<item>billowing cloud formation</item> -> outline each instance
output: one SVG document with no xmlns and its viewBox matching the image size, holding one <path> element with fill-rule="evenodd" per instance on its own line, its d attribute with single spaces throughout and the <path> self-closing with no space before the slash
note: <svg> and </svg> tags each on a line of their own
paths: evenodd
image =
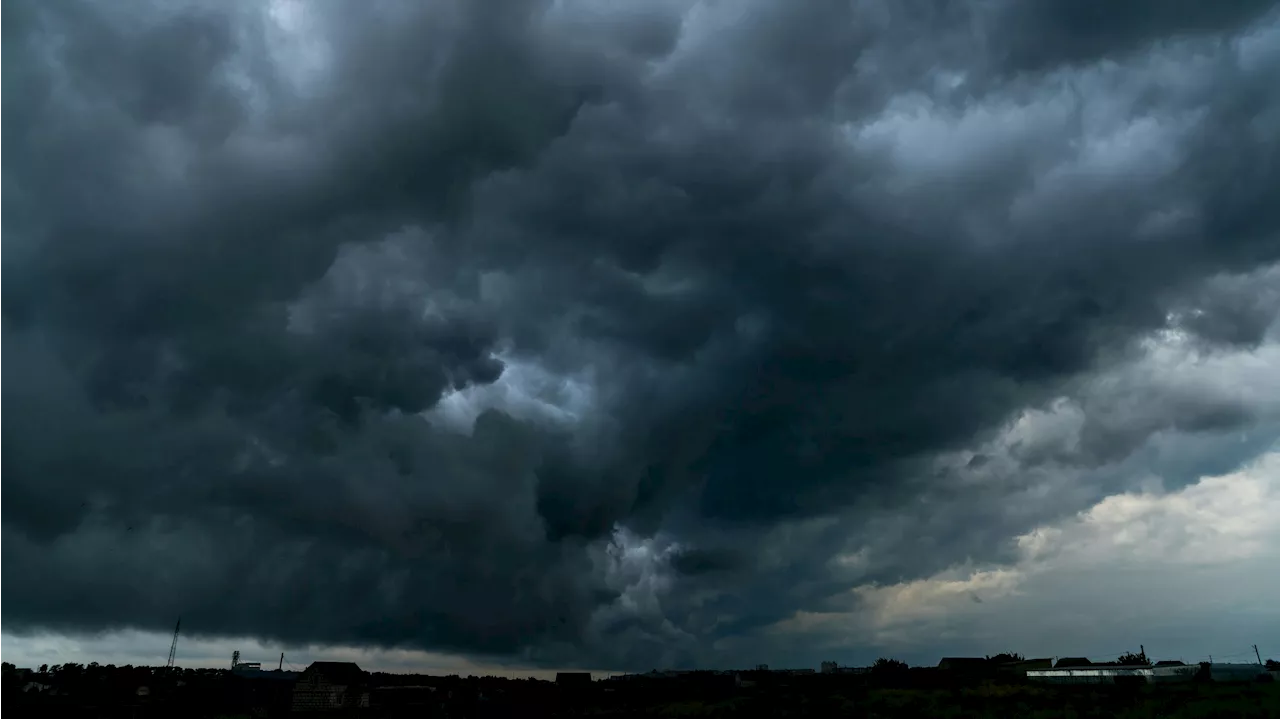
<svg viewBox="0 0 1280 719">
<path fill-rule="evenodd" d="M 176 616 L 204 635 L 421 648 L 601 667 L 725 662 L 725 643 L 827 605 L 854 585 L 916 580 L 961 562 L 1017 561 L 1013 538 L 1119 490 L 1144 472 L 1182 483 L 1244 462 L 1277 438 L 1276 334 L 1280 217 L 1274 202 L 1280 141 L 1280 15 L 1269 5 L 1128 2 L 816 3 L 381 2 L 353 12 L 303 3 L 230 4 L 5 3 L 4 561 L 7 629 L 162 629 Z M 1223 375 L 1196 374 L 1195 362 L 1223 363 Z M 1186 455 L 1152 453 L 1171 436 Z"/>
</svg>

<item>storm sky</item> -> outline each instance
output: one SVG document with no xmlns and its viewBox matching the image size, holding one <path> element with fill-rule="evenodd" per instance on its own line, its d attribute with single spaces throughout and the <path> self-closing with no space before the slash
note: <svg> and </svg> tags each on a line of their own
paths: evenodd
<svg viewBox="0 0 1280 719">
<path fill-rule="evenodd" d="M 212 655 L 232 640 L 366 656 L 385 666 L 424 665 L 637 669 L 863 661 L 888 653 L 932 664 L 941 653 L 1111 654 L 1138 648 L 1195 659 L 1280 635 L 1280 523 L 1280 32 L 1277 3 L 1128 0 L 706 0 L 204 1 L 12 1 L 3 3 L 3 622 L 5 658 L 136 656 L 141 636 L 162 662 L 174 620 Z"/>
</svg>

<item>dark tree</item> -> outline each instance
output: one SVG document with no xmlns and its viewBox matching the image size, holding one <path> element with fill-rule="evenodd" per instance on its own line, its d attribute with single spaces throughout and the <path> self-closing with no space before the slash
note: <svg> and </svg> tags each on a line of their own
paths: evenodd
<svg viewBox="0 0 1280 719">
<path fill-rule="evenodd" d="M 1137 665 L 1144 666 L 1149 666 L 1153 663 L 1145 654 L 1145 650 L 1138 653 L 1126 653 L 1120 656 L 1116 661 L 1117 665 L 1128 666 L 1133 666 Z"/>
<path fill-rule="evenodd" d="M 871 667 L 872 672 L 878 674 L 905 672 L 909 668 L 906 663 L 896 659 L 883 657 L 876 660 Z"/>
<path fill-rule="evenodd" d="M 1018 653 L 1007 652 L 992 656 L 988 656 L 987 659 L 990 663 L 995 664 L 1015 663 L 1025 661 L 1024 656 Z"/>
</svg>

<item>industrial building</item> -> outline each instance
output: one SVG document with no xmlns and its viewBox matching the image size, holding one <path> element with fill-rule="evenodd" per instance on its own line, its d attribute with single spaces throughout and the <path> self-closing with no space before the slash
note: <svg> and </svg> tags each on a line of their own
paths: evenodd
<svg viewBox="0 0 1280 719">
<path fill-rule="evenodd" d="M 1221 682 L 1270 680 L 1270 675 L 1262 665 L 1256 664 L 1205 663 L 1189 665 L 1141 666 L 1092 666 L 1056 667 L 1052 669 L 1028 670 L 1026 674 L 1029 680 L 1042 683 L 1063 684 L 1109 684 L 1133 682 L 1160 683 L 1189 682 L 1199 680 Z"/>
<path fill-rule="evenodd" d="M 369 696 L 368 675 L 354 662 L 338 662 L 316 661 L 307 667 L 298 677 L 293 689 L 291 707 L 293 712 L 313 712 L 345 709 L 364 708 L 369 707 Z"/>
</svg>

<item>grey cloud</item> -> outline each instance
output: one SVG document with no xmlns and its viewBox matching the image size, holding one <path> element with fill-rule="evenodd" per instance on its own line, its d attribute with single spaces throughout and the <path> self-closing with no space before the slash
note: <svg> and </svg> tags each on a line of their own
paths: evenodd
<svg viewBox="0 0 1280 719">
<path fill-rule="evenodd" d="M 1268 334 L 1275 329 L 1280 318 L 1280 280 L 1277 268 L 1273 267 L 1241 275 L 1228 275 L 1211 279 L 1194 295 L 1186 299 L 1184 306 L 1177 311 L 1175 323 L 1180 328 L 1205 338 L 1210 346 L 1223 345 L 1255 346 L 1264 341 Z"/>
<path fill-rule="evenodd" d="M 501 1 L 381 4 L 356 14 L 315 10 L 301 56 L 284 56 L 260 12 L 196 2 L 157 13 L 102 4 L 6 4 L 6 114 L 4 315 L 5 559 L 11 627 L 163 629 L 178 612 L 209 633 L 440 648 L 558 663 L 636 665 L 719 661 L 715 640 L 749 633 L 858 581 L 917 576 L 971 555 L 1000 559 L 1012 532 L 1063 507 L 1005 511 L 1026 488 L 1008 468 L 1065 459 L 1052 445 L 996 453 L 959 473 L 934 471 L 937 458 L 991 441 L 1017 412 L 1074 392 L 1137 351 L 1137 341 L 1180 320 L 1213 347 L 1257 344 L 1273 302 L 1250 291 L 1280 258 L 1280 220 L 1266 199 L 1275 183 L 1276 51 L 1241 51 L 1240 37 L 1276 26 L 1261 10 L 1213 15 L 1181 5 L 1158 21 L 1135 24 L 1134 5 L 1111 4 L 1100 37 L 1057 21 L 1050 5 L 991 14 L 974 3 L 944 12 L 924 2 L 899 13 L 833 3 L 755 3 L 741 11 L 673 3 L 640 10 Z M 1088 405 L 1079 430 L 1099 466 L 1122 462 L 1156 432 L 1246 429 L 1265 417 L 1257 408 L 1190 391 L 1173 399 L 1175 421 Z M 526 365 L 589 383 L 591 401 L 573 417 L 543 417 L 494 402 L 466 433 L 426 420 L 443 401 L 512 381 L 507 368 Z M 1049 23 L 1055 30 L 1039 56 L 1019 55 L 1020 32 Z M 861 543 L 872 548 L 866 566 L 832 570 L 833 555 Z M 1006 478 L 975 491 L 963 477 L 1002 472 Z"/>
</svg>

